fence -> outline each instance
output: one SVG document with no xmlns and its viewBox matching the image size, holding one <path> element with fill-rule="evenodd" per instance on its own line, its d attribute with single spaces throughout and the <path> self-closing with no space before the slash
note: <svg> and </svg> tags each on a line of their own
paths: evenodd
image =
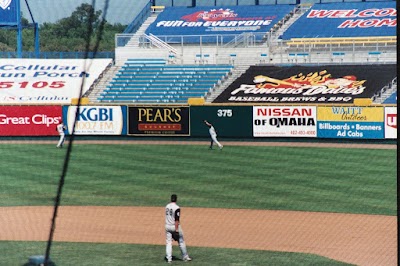
<svg viewBox="0 0 400 266">
<path fill-rule="evenodd" d="M 106 58 L 110 58 L 114 59 L 115 57 L 115 52 L 113 51 L 108 51 L 104 52 L 40 52 L 39 54 L 39 58 L 42 59 L 83 59 Z M 0 52 L 0 58 L 19 58 L 17 52 Z M 22 52 L 22 58 L 34 58 L 38 59 L 35 52 Z"/>
</svg>

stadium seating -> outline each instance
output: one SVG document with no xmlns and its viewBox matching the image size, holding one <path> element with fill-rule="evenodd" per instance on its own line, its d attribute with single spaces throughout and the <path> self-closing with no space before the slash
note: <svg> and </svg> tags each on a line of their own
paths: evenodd
<svg viewBox="0 0 400 266">
<path fill-rule="evenodd" d="M 203 97 L 230 72 L 233 67 L 229 65 L 168 65 L 165 59 L 129 59 L 120 69 L 108 86 L 101 94 L 98 99 L 101 102 L 107 102 L 154 103 L 187 103 L 187 99 L 193 97 Z"/>
</svg>

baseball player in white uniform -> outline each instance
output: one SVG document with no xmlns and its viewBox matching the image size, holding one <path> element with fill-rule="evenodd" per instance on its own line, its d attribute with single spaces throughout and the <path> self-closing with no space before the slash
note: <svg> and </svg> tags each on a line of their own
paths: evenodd
<svg viewBox="0 0 400 266">
<path fill-rule="evenodd" d="M 180 225 L 180 208 L 177 204 L 177 194 L 173 194 L 171 197 L 171 202 L 166 205 L 165 212 L 165 220 L 166 242 L 166 258 L 168 263 L 172 263 L 172 243 L 173 241 L 172 234 L 179 234 L 179 247 L 182 255 L 183 261 L 191 261 L 192 259 L 188 256 L 186 245 L 184 241 L 183 231 Z"/>
<path fill-rule="evenodd" d="M 64 124 L 61 121 L 57 126 L 57 128 L 56 129 L 60 136 L 59 143 L 58 141 L 57 148 L 62 148 L 63 145 L 65 140 L 65 132 L 66 128 Z"/>
<path fill-rule="evenodd" d="M 217 134 L 215 129 L 211 123 L 210 123 L 206 120 L 204 120 L 204 122 L 209 128 L 209 133 L 211 137 L 211 140 L 210 147 L 208 148 L 212 149 L 214 141 L 218 146 L 221 151 L 223 147 L 223 146 L 217 139 Z"/>
</svg>

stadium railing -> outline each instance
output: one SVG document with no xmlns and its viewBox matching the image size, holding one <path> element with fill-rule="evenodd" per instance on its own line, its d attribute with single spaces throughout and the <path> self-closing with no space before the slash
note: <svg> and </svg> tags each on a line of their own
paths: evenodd
<svg viewBox="0 0 400 266">
<path fill-rule="evenodd" d="M 312 45 L 316 46 L 317 45 L 324 45 L 324 46 L 332 44 L 342 44 L 346 45 L 361 44 L 377 44 L 377 43 L 386 45 L 391 44 L 397 44 L 397 36 L 384 36 L 374 37 L 369 36 L 365 37 L 349 37 L 337 38 L 339 37 L 331 38 L 293 38 L 286 42 L 287 46 L 291 46 Z"/>
<path fill-rule="evenodd" d="M 97 52 L 39 52 L 39 58 L 44 59 L 83 59 L 104 58 L 110 58 L 115 59 L 115 52 L 113 51 L 101 51 Z M 17 52 L 4 51 L 0 51 L 0 58 L 7 58 L 9 59 L 14 58 L 18 58 Z M 34 52 L 24 51 L 26 52 L 22 52 L 22 58 L 38 58 L 35 52 Z"/>
<path fill-rule="evenodd" d="M 148 2 L 146 5 L 138 14 L 134 19 L 128 26 L 124 31 L 123 33 L 133 33 L 137 31 L 145 20 L 150 16 L 151 12 L 151 2 Z"/>
</svg>

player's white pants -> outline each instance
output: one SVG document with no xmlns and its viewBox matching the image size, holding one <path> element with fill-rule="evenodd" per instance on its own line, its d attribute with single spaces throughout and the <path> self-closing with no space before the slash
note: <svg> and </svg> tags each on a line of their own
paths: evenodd
<svg viewBox="0 0 400 266">
<path fill-rule="evenodd" d="M 213 144 L 214 141 L 218 146 L 220 149 L 222 146 L 222 144 L 218 142 L 220 141 L 217 140 L 217 136 L 216 134 L 212 134 L 210 135 L 212 140 L 211 141 L 210 148 L 212 148 Z"/>
<path fill-rule="evenodd" d="M 166 232 L 166 256 L 167 260 L 172 260 L 172 243 L 173 241 L 172 236 L 172 232 L 176 231 L 175 230 L 175 225 L 171 225 L 173 226 L 165 226 Z M 180 234 L 179 242 L 179 246 L 182 256 L 182 258 L 186 257 L 188 255 L 186 245 L 184 239 L 183 232 L 180 226 L 179 227 L 179 236 Z"/>
<path fill-rule="evenodd" d="M 57 146 L 57 147 L 61 147 L 64 143 L 65 138 L 65 134 L 63 133 L 64 134 L 60 134 L 60 138 L 58 143 Z"/>
</svg>

